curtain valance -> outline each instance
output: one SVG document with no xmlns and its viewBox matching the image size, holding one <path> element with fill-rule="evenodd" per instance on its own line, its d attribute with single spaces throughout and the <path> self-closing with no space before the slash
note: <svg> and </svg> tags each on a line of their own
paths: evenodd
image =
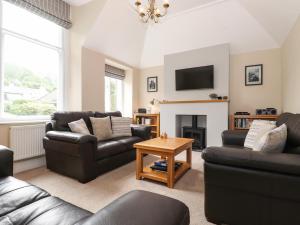
<svg viewBox="0 0 300 225">
<path fill-rule="evenodd" d="M 71 28 L 72 24 L 70 18 L 70 5 L 62 0 L 4 0 L 6 1 L 23 8 L 36 14 L 54 22 L 55 23 L 67 29 Z"/>
</svg>

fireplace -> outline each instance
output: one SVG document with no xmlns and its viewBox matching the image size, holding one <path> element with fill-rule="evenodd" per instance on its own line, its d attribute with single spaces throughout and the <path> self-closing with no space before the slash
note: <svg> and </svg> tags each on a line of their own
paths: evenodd
<svg viewBox="0 0 300 225">
<path fill-rule="evenodd" d="M 183 126 L 192 126 L 192 115 L 198 115 L 198 127 L 202 127 L 206 128 L 206 146 L 222 146 L 222 140 L 221 136 L 223 131 L 228 129 L 228 102 L 222 101 L 215 102 L 209 101 L 201 101 L 187 102 L 181 101 L 179 102 L 176 101 L 172 102 L 160 103 L 160 130 L 167 133 L 169 137 L 182 137 Z"/>
<path fill-rule="evenodd" d="M 194 139 L 193 148 L 193 150 L 198 151 L 200 151 L 206 148 L 206 116 L 196 115 L 177 115 L 177 123 L 177 136 L 183 137 L 186 138 L 190 138 Z"/>
</svg>

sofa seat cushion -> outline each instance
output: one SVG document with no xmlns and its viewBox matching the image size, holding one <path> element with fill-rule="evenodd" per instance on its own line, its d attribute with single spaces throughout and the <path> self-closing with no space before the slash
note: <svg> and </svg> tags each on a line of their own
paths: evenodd
<svg viewBox="0 0 300 225">
<path fill-rule="evenodd" d="M 23 181 L 18 180 L 12 177 L 8 177 L 4 178 L 0 178 L 0 217 L 20 208 L 47 197 L 50 196 L 47 192 L 35 186 Z"/>
<path fill-rule="evenodd" d="M 98 142 L 97 149 L 95 155 L 96 160 L 100 160 L 114 156 L 124 152 L 128 151 L 128 149 L 126 145 L 118 141 L 112 140 L 105 140 L 107 141 L 102 141 Z"/>
<path fill-rule="evenodd" d="M 132 150 L 133 149 L 133 145 L 136 143 L 144 141 L 143 140 L 142 138 L 135 136 L 132 136 L 128 137 L 117 137 L 112 140 L 117 141 L 119 142 L 126 145 L 128 149 L 128 150 Z"/>
<path fill-rule="evenodd" d="M 143 191 L 132 191 L 118 199 L 104 208 L 94 215 L 86 220 L 82 225 L 93 225 L 97 224 L 106 225 L 190 225 L 190 220 L 189 209 L 185 204 L 177 200 L 164 196 L 149 192 Z"/>
<path fill-rule="evenodd" d="M 50 196 L 42 199 L 24 207 L 14 211 L 0 218 L 0 224 L 7 225 L 53 225 L 72 225 L 92 215 L 92 213 L 77 207 L 58 198 Z"/>
</svg>

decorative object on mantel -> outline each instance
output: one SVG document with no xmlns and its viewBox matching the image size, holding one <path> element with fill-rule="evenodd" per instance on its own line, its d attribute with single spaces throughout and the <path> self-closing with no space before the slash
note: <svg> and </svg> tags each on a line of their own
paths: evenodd
<svg viewBox="0 0 300 225">
<path fill-rule="evenodd" d="M 214 93 L 210 94 L 209 93 L 209 97 L 212 99 L 218 99 L 218 95 Z"/>
<path fill-rule="evenodd" d="M 228 100 L 228 96 L 223 96 L 223 100 Z"/>
<path fill-rule="evenodd" d="M 157 76 L 155 77 L 148 77 L 147 80 L 147 91 L 150 92 L 157 92 L 158 90 L 158 78 Z"/>
<path fill-rule="evenodd" d="M 167 11 L 170 5 L 169 2 L 169 0 L 164 0 L 163 5 L 163 13 L 161 13 L 161 11 L 155 0 L 148 0 L 148 4 L 146 6 L 142 6 L 142 0 L 135 0 L 136 11 L 137 11 L 140 17 L 142 22 L 147 23 L 149 22 L 149 20 L 153 21 L 154 23 L 158 23 L 160 18 L 166 15 L 167 13 Z"/>
<path fill-rule="evenodd" d="M 245 69 L 245 84 L 246 86 L 261 85 L 263 84 L 263 65 L 261 64 L 257 64 L 259 65 L 254 65 L 246 66 Z"/>
</svg>

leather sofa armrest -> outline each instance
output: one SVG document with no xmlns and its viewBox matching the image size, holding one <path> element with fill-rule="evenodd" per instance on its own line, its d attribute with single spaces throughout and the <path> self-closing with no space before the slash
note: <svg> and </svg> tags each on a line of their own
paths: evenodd
<svg viewBox="0 0 300 225">
<path fill-rule="evenodd" d="M 86 135 L 77 133 L 61 131 L 50 131 L 46 133 L 46 137 L 51 140 L 62 141 L 71 143 L 80 144 L 84 143 L 91 142 L 97 143 L 97 139 L 95 136 L 91 135 Z"/>
<path fill-rule="evenodd" d="M 152 224 L 161 225 L 190 225 L 190 216 L 188 207 L 183 203 L 177 200 L 164 196 L 149 192 L 143 191 L 131 191 L 110 204 L 83 222 L 82 225 L 93 225 L 97 224 L 106 225 L 148 225 Z"/>
<path fill-rule="evenodd" d="M 53 123 L 51 122 L 47 122 L 45 128 L 46 133 L 50 131 L 53 131 Z"/>
<path fill-rule="evenodd" d="M 13 174 L 13 151 L 8 148 L 4 146 L 0 146 L 0 177 L 12 176 Z"/>
<path fill-rule="evenodd" d="M 240 130 L 227 130 L 222 133 L 222 137 L 223 145 L 229 145 L 244 146 L 244 144 L 248 131 Z"/>
<path fill-rule="evenodd" d="M 287 174 L 300 176 L 300 155 L 295 154 L 279 153 L 268 153 L 253 151 L 249 149 L 241 149 L 226 147 L 210 147 L 205 149 L 201 157 L 205 160 L 205 162 L 241 168 L 257 170 Z"/>
<path fill-rule="evenodd" d="M 149 126 L 133 126 L 135 127 L 131 127 L 132 135 L 135 136 L 142 138 L 143 140 L 147 140 L 151 138 L 151 127 Z"/>
</svg>

